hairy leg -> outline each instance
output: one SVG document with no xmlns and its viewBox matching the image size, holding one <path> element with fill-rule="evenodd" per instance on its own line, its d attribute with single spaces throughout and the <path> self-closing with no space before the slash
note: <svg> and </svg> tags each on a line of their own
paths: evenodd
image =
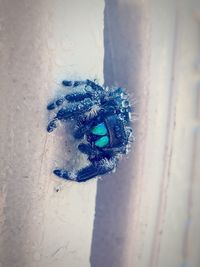
<svg viewBox="0 0 200 267">
<path fill-rule="evenodd" d="M 110 172 L 111 171 L 116 167 L 116 163 L 114 159 L 110 160 L 105 159 L 98 162 L 94 162 L 94 163 L 80 170 L 75 174 L 72 174 L 70 173 L 66 170 L 62 169 L 58 169 L 54 170 L 54 174 L 61 178 L 68 180 L 79 182 L 85 182 L 97 176 L 103 175 Z"/>
</svg>

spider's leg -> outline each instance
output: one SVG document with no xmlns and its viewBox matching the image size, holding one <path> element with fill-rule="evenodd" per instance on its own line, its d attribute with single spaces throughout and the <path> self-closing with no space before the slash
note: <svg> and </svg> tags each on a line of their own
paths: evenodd
<svg viewBox="0 0 200 267">
<path fill-rule="evenodd" d="M 86 85 L 91 87 L 94 91 L 103 91 L 104 89 L 103 90 L 102 86 L 99 85 L 93 81 L 92 81 L 88 79 L 86 81 Z"/>
<path fill-rule="evenodd" d="M 105 158 L 106 159 L 102 159 L 104 160 L 94 162 L 90 165 L 78 171 L 76 179 L 77 182 L 84 182 L 97 176 L 103 175 L 110 172 L 111 171 L 116 167 L 116 163 L 114 159 L 111 159 L 109 160 Z"/>
<path fill-rule="evenodd" d="M 83 92 L 75 92 L 67 94 L 64 96 L 48 104 L 47 107 L 48 110 L 52 110 L 62 105 L 64 101 L 73 102 L 78 102 L 83 100 L 87 98 L 92 98 L 93 96 L 93 95 L 92 91 L 85 91 L 87 92 L 81 91 Z M 103 91 L 103 88 L 99 85 L 93 81 L 92 81 L 88 79 L 84 81 L 73 81 L 65 80 L 61 83 L 65 86 L 68 87 L 77 87 L 82 85 L 89 86 L 92 90 L 97 92 L 99 93 Z"/>
<path fill-rule="evenodd" d="M 85 85 L 86 83 L 86 81 L 76 81 L 78 80 L 74 81 L 68 80 L 63 80 L 62 83 L 63 86 L 70 87 L 76 87 L 81 85 Z"/>
<path fill-rule="evenodd" d="M 99 175 L 102 175 L 112 170 L 109 169 L 109 170 L 101 168 L 101 171 L 100 169 L 96 164 L 96 166 L 92 164 L 78 171 L 76 179 L 77 182 L 86 182 L 86 181 L 91 179 Z"/>
<path fill-rule="evenodd" d="M 87 98 L 92 98 L 92 93 L 90 92 L 75 92 L 67 94 L 65 96 L 60 98 L 55 101 L 49 103 L 47 107 L 48 110 L 52 110 L 56 108 L 57 107 L 61 106 L 65 101 L 72 102 L 78 102 L 83 100 Z"/>
<path fill-rule="evenodd" d="M 62 83 L 63 86 L 70 87 L 77 87 L 83 85 L 87 85 L 87 81 L 89 80 L 77 80 L 73 81 L 67 80 L 63 80 Z"/>
<path fill-rule="evenodd" d="M 63 86 L 68 87 L 72 87 L 73 85 L 73 81 L 69 80 L 63 80 L 62 83 Z"/>
<path fill-rule="evenodd" d="M 116 163 L 114 159 L 106 160 L 108 159 L 102 159 L 104 160 L 94 162 L 90 165 L 80 170 L 75 174 L 71 174 L 65 170 L 59 169 L 54 170 L 54 174 L 61 178 L 68 180 L 79 182 L 85 182 L 97 176 L 106 174 L 107 173 L 111 171 L 116 167 Z"/>
<path fill-rule="evenodd" d="M 73 81 L 65 80 L 61 83 L 65 86 L 76 87 L 83 85 L 90 86 L 93 90 L 98 91 L 96 90 L 101 90 L 102 92 L 103 88 L 95 82 L 88 79 L 83 81 L 77 81 L 79 80 Z"/>
<path fill-rule="evenodd" d="M 59 177 L 64 179 L 68 179 L 69 175 L 68 171 L 64 169 L 57 169 L 53 171 L 54 174 Z"/>
<path fill-rule="evenodd" d="M 69 107 L 65 107 L 60 109 L 54 119 L 51 121 L 50 122 L 47 127 L 47 131 L 49 132 L 53 131 L 56 127 L 56 122 L 59 120 L 65 120 L 72 119 L 78 117 L 85 112 L 89 111 L 93 105 L 93 101 L 89 98 L 85 98 L 85 99 L 79 102 L 71 104 Z"/>
<path fill-rule="evenodd" d="M 61 105 L 62 105 L 65 100 L 65 98 L 63 97 L 60 98 L 55 101 L 51 102 L 47 105 L 47 110 L 52 110 Z"/>
<path fill-rule="evenodd" d="M 57 119 L 60 120 L 67 120 L 71 118 L 77 118 L 84 113 L 88 111 L 92 108 L 93 104 L 93 101 L 89 98 L 85 98 L 85 99 L 79 102 L 71 104 L 69 107 L 65 107 L 59 110 L 56 116 Z"/>
<path fill-rule="evenodd" d="M 86 98 L 92 98 L 92 93 L 90 92 L 75 92 L 68 94 L 64 97 L 66 101 L 67 100 L 69 102 L 78 102 L 84 100 Z"/>
<path fill-rule="evenodd" d="M 51 132 L 57 127 L 56 123 L 58 119 L 56 118 L 54 118 L 54 119 L 50 121 L 47 127 L 47 131 L 50 132 Z"/>
</svg>

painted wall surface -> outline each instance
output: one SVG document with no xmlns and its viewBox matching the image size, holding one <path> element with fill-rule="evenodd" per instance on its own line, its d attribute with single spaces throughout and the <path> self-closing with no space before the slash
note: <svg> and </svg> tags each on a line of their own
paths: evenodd
<svg viewBox="0 0 200 267">
<path fill-rule="evenodd" d="M 132 99 L 136 99 L 135 110 L 137 120 L 134 125 L 136 140 L 133 151 L 126 160 L 122 161 L 117 172 L 102 181 L 98 181 L 96 208 L 91 259 L 93 267 L 107 266 L 112 267 L 200 267 L 200 261 L 200 167 L 200 112 L 199 65 L 200 45 L 200 0 L 147 0 L 142 1 L 134 0 L 105 0 L 105 17 L 104 40 L 105 46 L 104 75 L 106 83 L 125 86 L 131 95 Z"/>
<path fill-rule="evenodd" d="M 0 56 L 1 60 L 0 73 L 0 177 L 0 267 L 9 267 L 55 266 L 84 267 L 90 266 L 89 262 L 94 214 L 96 189 L 96 180 L 83 184 L 68 183 L 62 182 L 51 173 L 55 167 L 65 166 L 72 155 L 69 150 L 73 148 L 73 140 L 67 140 L 65 127 L 61 127 L 50 135 L 46 132 L 46 126 L 48 119 L 46 104 L 61 92 L 60 83 L 62 79 L 77 79 L 96 78 L 103 83 L 103 58 L 104 54 L 103 41 L 103 22 L 104 0 L 77 0 L 71 1 L 55 0 L 22 0 L 18 1 L 10 0 L 1 0 L 0 5 Z M 60 189 L 57 193 L 55 189 Z"/>
<path fill-rule="evenodd" d="M 199 78 L 200 5 L 199 0 L 105 0 L 105 12 L 103 0 L 48 0 L 19 0 L 1 0 L 0 5 L 0 109 L 0 179 L 0 267 L 54 266 L 83 267 L 87 266 L 98 267 L 199 267 L 200 231 L 200 174 L 199 170 L 200 154 L 200 101 Z M 126 87 L 135 106 L 135 119 L 134 129 L 136 140 L 132 154 L 122 160 L 116 173 L 98 181 L 94 180 L 82 185 L 61 182 L 52 175 L 53 167 L 68 164 L 75 144 L 66 134 L 67 128 L 61 127 L 49 136 L 45 130 L 48 116 L 45 110 L 47 102 L 64 90 L 60 88 L 60 81 L 64 78 L 97 78 L 103 83 L 103 71 L 106 84 Z M 97 182 L 97 195 L 95 204 L 96 184 Z M 104 48 L 105 54 L 103 67 Z"/>
</svg>

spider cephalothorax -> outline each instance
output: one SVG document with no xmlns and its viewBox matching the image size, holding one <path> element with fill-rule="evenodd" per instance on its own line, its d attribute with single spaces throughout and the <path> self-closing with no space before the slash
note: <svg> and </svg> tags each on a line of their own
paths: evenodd
<svg viewBox="0 0 200 267">
<path fill-rule="evenodd" d="M 72 174 L 68 171 L 64 169 L 58 169 L 54 170 L 54 174 L 62 178 L 79 182 L 83 182 L 100 175 L 102 175 L 115 170 L 118 160 L 121 154 L 126 154 L 132 140 L 132 132 L 130 118 L 131 114 L 131 110 L 127 94 L 123 88 L 109 88 L 101 86 L 95 82 L 90 80 L 82 81 L 64 81 L 61 83 L 65 86 L 73 88 L 72 92 L 50 103 L 47 107 L 48 110 L 52 110 L 58 107 L 58 112 L 52 121 L 48 124 L 47 131 L 50 132 L 56 128 L 56 122 L 59 120 L 63 121 L 72 120 L 75 128 L 73 134 L 75 139 L 81 140 L 85 141 L 79 144 L 78 149 L 83 153 L 87 155 L 90 162 L 90 165 L 79 170 Z M 64 106 L 63 104 L 67 101 L 70 105 Z"/>
</svg>

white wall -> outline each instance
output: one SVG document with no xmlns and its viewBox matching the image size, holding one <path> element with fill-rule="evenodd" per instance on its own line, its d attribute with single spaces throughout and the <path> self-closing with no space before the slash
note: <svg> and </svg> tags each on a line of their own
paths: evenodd
<svg viewBox="0 0 200 267">
<path fill-rule="evenodd" d="M 74 267 L 83 267 L 90 266 L 89 261 L 95 205 L 96 179 L 86 184 L 65 183 L 56 178 L 52 173 L 54 167 L 62 166 L 72 156 L 69 152 L 70 146 L 66 143 L 64 127 L 50 135 L 45 131 L 48 119 L 46 108 L 47 103 L 59 93 L 60 82 L 64 79 L 77 79 L 96 78 L 103 83 L 103 20 L 104 0 L 81 0 L 67 1 L 61 0 L 39 1 L 23 0 L 19 1 L 9 0 L 2 0 L 0 6 L 0 26 L 1 34 L 0 51 L 1 55 L 0 76 L 0 104 L 1 108 L 0 119 L 1 126 L 0 137 L 1 172 L 0 225 L 0 266 L 9 267 L 41 266 Z M 54 187 L 59 187 L 60 191 L 56 192 Z"/>
<path fill-rule="evenodd" d="M 0 29 L 1 33 L 0 50 L 1 63 L 0 68 L 0 127 L 0 173 L 1 177 L 0 206 L 0 267 L 47 266 L 85 267 L 90 265 L 89 261 L 90 253 L 92 267 L 147 267 L 189 266 L 199 267 L 199 250 L 200 246 L 199 171 L 200 150 L 199 133 L 199 36 L 200 6 L 198 0 L 171 1 L 157 0 L 146 1 L 130 0 L 106 1 L 105 45 L 106 49 L 105 76 L 107 84 L 125 86 L 136 100 L 136 109 L 138 120 L 134 127 L 136 136 L 134 149 L 127 159 L 122 161 L 115 175 L 108 176 L 98 183 L 95 224 L 91 251 L 92 232 L 95 204 L 96 183 L 95 179 L 83 185 L 68 183 L 62 183 L 52 175 L 52 169 L 69 160 L 69 139 L 63 140 L 65 129 L 61 127 L 49 136 L 45 130 L 48 117 L 45 109 L 47 102 L 60 92 L 59 83 L 64 78 L 99 78 L 103 83 L 103 0 L 56 1 L 2 0 L 0 10 Z M 55 188 L 60 188 L 60 192 L 55 192 Z"/>
</svg>

